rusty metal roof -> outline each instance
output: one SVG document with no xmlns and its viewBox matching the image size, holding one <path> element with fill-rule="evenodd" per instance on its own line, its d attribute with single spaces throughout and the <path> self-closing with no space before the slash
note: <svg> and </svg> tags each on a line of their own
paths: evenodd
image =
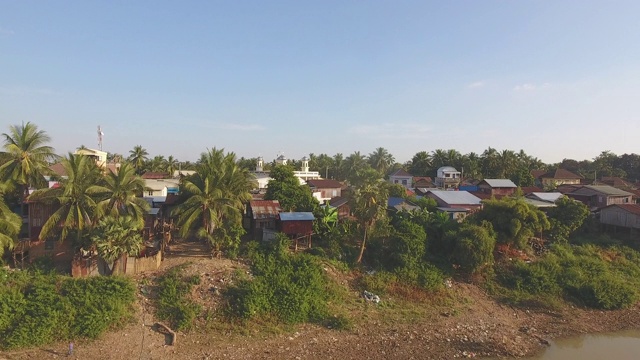
<svg viewBox="0 0 640 360">
<path fill-rule="evenodd" d="M 281 210 L 278 200 L 253 200 L 249 203 L 251 208 L 253 219 L 260 219 L 273 218 L 275 219 Z"/>
</svg>

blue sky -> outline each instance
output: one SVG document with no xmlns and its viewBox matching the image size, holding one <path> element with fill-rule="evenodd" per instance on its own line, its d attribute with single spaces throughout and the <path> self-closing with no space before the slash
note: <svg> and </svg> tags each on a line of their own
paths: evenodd
<svg viewBox="0 0 640 360">
<path fill-rule="evenodd" d="M 0 0 L 0 132 L 6 132 L 10 124 L 31 121 L 48 132 L 58 153 L 64 154 L 82 144 L 97 148 L 96 126 L 104 128 L 104 150 L 125 154 L 139 143 L 153 155 L 173 155 L 182 160 L 195 160 L 206 148 L 221 147 L 245 157 L 264 156 L 268 161 L 282 152 L 291 159 L 312 153 L 369 153 L 382 145 L 402 163 L 419 151 L 454 148 L 464 153 L 489 148 L 523 150 L 549 163 L 567 158 L 590 159 L 607 149 L 617 154 L 639 152 L 640 123 L 640 1 L 156 1 L 52 1 Z"/>
</svg>

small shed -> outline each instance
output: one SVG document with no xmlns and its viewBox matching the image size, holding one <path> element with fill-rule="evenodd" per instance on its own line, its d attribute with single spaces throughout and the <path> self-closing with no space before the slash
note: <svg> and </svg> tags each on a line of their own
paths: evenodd
<svg viewBox="0 0 640 360">
<path fill-rule="evenodd" d="M 245 226 L 256 239 L 263 239 L 263 231 L 266 229 L 272 230 L 276 228 L 276 220 L 281 210 L 281 208 L 278 200 L 253 200 L 249 202 L 246 210 L 245 219 Z"/>
<path fill-rule="evenodd" d="M 286 235 L 294 241 L 294 250 L 296 250 L 300 247 L 307 248 L 311 248 L 311 237 L 313 233 L 313 222 L 315 218 L 312 212 L 284 212 L 279 214 L 278 229 L 280 231 Z"/>
<path fill-rule="evenodd" d="M 613 204 L 600 210 L 600 222 L 605 227 L 613 228 L 615 233 L 619 227 L 629 229 L 630 235 L 631 237 L 640 230 L 640 205 L 636 204 Z"/>
</svg>

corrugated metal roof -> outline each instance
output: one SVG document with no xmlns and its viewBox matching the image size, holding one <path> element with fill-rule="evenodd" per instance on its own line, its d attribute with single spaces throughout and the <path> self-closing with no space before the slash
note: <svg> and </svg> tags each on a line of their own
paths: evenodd
<svg viewBox="0 0 640 360">
<path fill-rule="evenodd" d="M 387 202 L 388 207 L 394 207 L 406 201 L 406 200 L 400 197 L 389 197 L 388 200 L 388 204 Z"/>
<path fill-rule="evenodd" d="M 311 221 L 315 220 L 313 213 L 309 212 L 282 212 L 284 213 L 280 213 L 280 220 L 283 221 Z"/>
<path fill-rule="evenodd" d="M 636 204 L 613 204 L 602 209 L 602 211 L 604 211 L 613 207 L 618 207 L 630 213 L 640 216 L 640 205 Z"/>
<path fill-rule="evenodd" d="M 160 209 L 161 208 L 152 208 L 148 210 L 148 214 L 151 215 L 157 215 Z"/>
<path fill-rule="evenodd" d="M 469 212 L 469 209 L 460 208 L 442 207 L 438 207 L 435 209 L 437 209 L 444 212 Z"/>
<path fill-rule="evenodd" d="M 483 181 L 485 182 L 493 188 L 515 188 L 518 186 L 509 179 L 484 179 Z"/>
<path fill-rule="evenodd" d="M 554 203 L 560 198 L 564 196 L 562 193 L 558 192 L 534 192 L 528 195 L 538 200 L 550 202 Z"/>
<path fill-rule="evenodd" d="M 611 186 L 605 185 L 586 185 L 572 193 L 578 194 L 585 193 L 584 189 L 586 189 L 607 195 L 616 196 L 629 196 L 634 195 L 626 191 L 615 188 Z"/>
<path fill-rule="evenodd" d="M 281 209 L 278 200 L 253 200 L 249 202 L 252 211 L 253 219 L 258 219 L 275 218 L 280 213 Z"/>
<path fill-rule="evenodd" d="M 392 174 L 389 176 L 400 177 L 413 177 L 413 176 L 403 169 L 399 169 Z"/>
<path fill-rule="evenodd" d="M 342 184 L 336 180 L 328 179 L 310 179 L 312 180 L 307 180 L 307 184 L 312 187 L 319 188 L 341 188 Z"/>
<path fill-rule="evenodd" d="M 524 198 L 524 201 L 529 204 L 539 208 L 542 207 L 556 207 L 557 205 L 555 203 L 551 202 L 528 198 Z"/>
<path fill-rule="evenodd" d="M 481 199 L 474 195 L 466 191 L 457 191 L 435 190 L 428 191 L 439 198 L 444 202 L 451 205 L 481 205 Z"/>
</svg>

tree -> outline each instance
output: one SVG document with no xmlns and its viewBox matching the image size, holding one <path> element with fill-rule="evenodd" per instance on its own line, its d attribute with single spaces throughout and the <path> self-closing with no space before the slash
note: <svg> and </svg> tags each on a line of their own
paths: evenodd
<svg viewBox="0 0 640 360">
<path fill-rule="evenodd" d="M 421 151 L 412 156 L 411 164 L 409 168 L 409 172 L 415 176 L 426 176 L 430 174 L 432 168 L 431 165 L 431 157 L 429 153 L 425 151 Z"/>
<path fill-rule="evenodd" d="M 148 154 L 147 150 L 140 145 L 136 145 L 133 149 L 129 151 L 130 155 L 128 159 L 132 164 L 136 170 L 137 173 L 140 174 L 144 168 L 145 163 L 148 159 Z"/>
<path fill-rule="evenodd" d="M 453 243 L 452 260 L 454 264 L 459 265 L 462 270 L 469 273 L 475 273 L 484 268 L 492 265 L 494 260 L 493 254 L 496 242 L 495 233 L 491 230 L 491 226 L 483 226 L 471 224 L 465 224 L 456 231 L 451 231 L 446 234 L 447 240 Z"/>
<path fill-rule="evenodd" d="M 547 213 L 550 223 L 549 237 L 554 241 L 559 242 L 566 242 L 571 234 L 578 229 L 589 215 L 589 210 L 587 206 L 580 202 L 564 196 L 556 201 L 556 207 L 548 208 Z"/>
<path fill-rule="evenodd" d="M 223 149 L 214 148 L 201 155 L 195 174 L 186 177 L 182 180 L 181 189 L 185 200 L 174 209 L 173 213 L 177 218 L 177 222 L 182 236 L 186 237 L 191 233 L 195 233 L 200 239 L 207 240 L 216 254 L 220 252 L 227 242 L 238 243 L 240 239 L 242 214 L 245 203 L 251 199 L 250 190 L 254 188 L 254 180 L 248 170 L 241 168 L 237 165 L 234 152 L 225 154 Z"/>
<path fill-rule="evenodd" d="M 145 216 L 150 207 L 147 201 L 138 196 L 144 193 L 145 186 L 144 181 L 141 177 L 135 174 L 135 169 L 130 164 L 124 163 L 117 172 L 109 171 L 99 185 L 91 187 L 87 190 L 97 195 L 100 199 L 97 205 L 97 214 L 100 218 L 105 215 L 109 215 L 115 217 L 124 216 L 128 216 L 132 219 L 142 224 Z"/>
<path fill-rule="evenodd" d="M 109 275 L 113 274 L 124 254 L 132 256 L 138 255 L 143 247 L 143 239 L 140 231 L 143 225 L 134 218 L 127 216 L 121 216 L 117 217 L 107 216 L 100 220 L 97 225 L 91 238 L 98 254 L 106 262 L 111 265 Z"/>
<path fill-rule="evenodd" d="M 12 249 L 22 226 L 22 221 L 21 217 L 10 210 L 5 201 L 4 192 L 7 186 L 4 184 L 0 184 L 0 258 L 2 258 L 5 248 Z"/>
<path fill-rule="evenodd" d="M 351 194 L 350 201 L 350 207 L 353 214 L 356 218 L 363 235 L 359 254 L 356 262 L 361 263 L 366 245 L 368 233 L 374 223 L 385 216 L 388 195 L 386 183 L 380 177 L 378 172 L 369 168 L 358 173 L 354 182 L 354 190 Z"/>
<path fill-rule="evenodd" d="M 44 177 L 49 171 L 49 163 L 57 158 L 52 147 L 46 144 L 51 140 L 45 131 L 39 130 L 37 126 L 29 122 L 19 125 L 12 125 L 9 129 L 9 133 L 3 133 L 4 141 L 3 148 L 6 153 L 4 154 L 5 162 L 0 165 L 0 181 L 8 181 L 16 184 L 22 188 L 22 196 L 20 200 L 21 206 L 25 206 L 23 200 L 29 196 L 29 187 L 41 188 L 47 185 Z"/>
<path fill-rule="evenodd" d="M 386 149 L 382 147 L 377 147 L 375 151 L 368 155 L 368 159 L 369 165 L 374 169 L 378 171 L 382 176 L 386 175 L 388 170 L 395 162 L 394 157 Z"/>
<path fill-rule="evenodd" d="M 270 173 L 271 180 L 269 181 L 264 199 L 267 200 L 278 200 L 283 211 L 307 211 L 315 212 L 318 206 L 318 201 L 314 198 L 310 188 L 305 185 L 301 185 L 299 179 L 295 176 L 291 167 L 283 165 L 278 165 Z"/>
<path fill-rule="evenodd" d="M 97 201 L 96 192 L 91 190 L 101 179 L 101 172 L 91 157 L 80 155 L 69 154 L 61 162 L 67 174 L 67 179 L 60 179 L 60 186 L 51 188 L 37 190 L 29 196 L 29 200 L 51 204 L 57 209 L 43 225 L 40 234 L 41 239 L 49 238 L 59 231 L 59 241 L 65 240 L 71 231 L 75 232 L 79 242 L 82 238 L 85 232 L 91 228 L 95 221 Z"/>
<path fill-rule="evenodd" d="M 484 202 L 483 209 L 471 216 L 471 220 L 480 225 L 485 221 L 491 223 L 497 235 L 497 241 L 504 244 L 513 245 L 520 249 L 528 249 L 528 240 L 536 235 L 541 235 L 542 231 L 549 229 L 550 225 L 545 214 L 540 210 L 531 205 L 527 204 L 522 198 L 505 198 L 499 200 L 491 199 Z"/>
<path fill-rule="evenodd" d="M 363 155 L 361 155 L 359 151 L 355 151 L 354 153 L 348 156 L 344 161 L 343 166 L 342 164 L 343 169 L 343 173 L 348 181 L 358 172 L 368 166 L 366 159 Z"/>
<path fill-rule="evenodd" d="M 174 176 L 174 174 L 178 169 L 179 171 L 179 161 L 171 155 L 167 157 L 167 159 L 164 167 L 170 177 Z"/>
</svg>

